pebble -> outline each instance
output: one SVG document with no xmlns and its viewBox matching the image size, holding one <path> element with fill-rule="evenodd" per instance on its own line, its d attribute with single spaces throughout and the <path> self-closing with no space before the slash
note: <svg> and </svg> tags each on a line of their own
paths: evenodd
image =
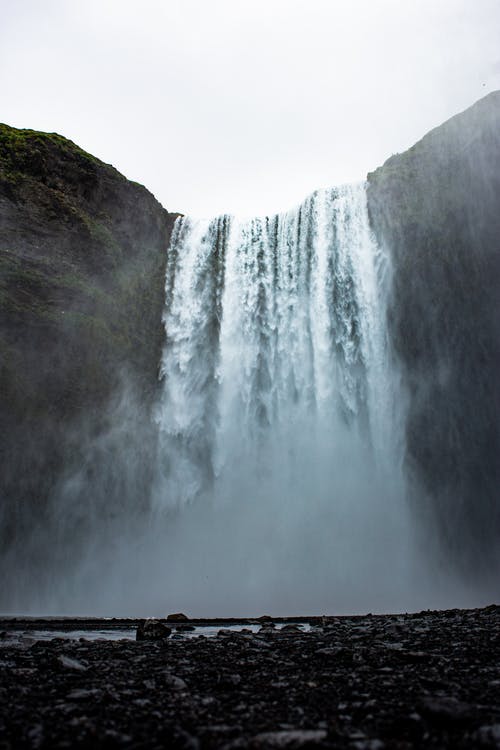
<svg viewBox="0 0 500 750">
<path fill-rule="evenodd" d="M 442 750 L 500 749 L 500 608 L 478 610 L 425 613 L 414 615 L 327 618 L 322 627 L 298 632 L 267 628 L 263 636 L 228 631 L 219 637 L 205 637 L 132 641 L 33 641 L 29 646 L 8 636 L 0 641 L 0 750 L 83 748 L 202 750 L 328 749 L 361 750 L 419 749 Z"/>
</svg>

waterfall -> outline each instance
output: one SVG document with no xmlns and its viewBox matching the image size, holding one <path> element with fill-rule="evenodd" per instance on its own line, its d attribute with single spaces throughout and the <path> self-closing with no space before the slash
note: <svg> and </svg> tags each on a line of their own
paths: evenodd
<svg viewBox="0 0 500 750">
<path fill-rule="evenodd" d="M 46 526 L 33 524 L 25 559 L 6 559 L 7 600 L 13 611 L 155 615 L 182 610 L 195 617 L 338 614 L 412 610 L 488 602 L 481 591 L 464 587 L 427 543 L 432 529 L 422 517 L 419 499 L 404 473 L 408 416 L 403 375 L 391 350 L 388 312 L 394 308 L 394 278 L 389 255 L 376 242 L 368 220 L 365 185 L 318 190 L 295 209 L 279 215 L 243 220 L 228 215 L 206 220 L 183 217 L 176 222 L 167 255 L 164 311 L 165 343 L 160 366 L 159 395 L 153 416 L 138 405 L 134 393 L 122 387 L 105 414 L 110 428 L 97 437 L 79 431 L 85 445 L 83 465 L 62 475 L 53 495 Z M 33 552 L 43 554 L 46 564 L 33 571 Z"/>
<path fill-rule="evenodd" d="M 383 284 L 388 262 L 375 242 L 368 225 L 364 185 L 317 191 L 297 209 L 277 216 L 241 221 L 226 216 L 210 220 L 178 219 L 169 251 L 164 319 L 167 340 L 161 367 L 163 391 L 158 417 L 162 441 L 160 463 L 163 479 L 159 503 L 181 505 L 217 482 L 237 463 L 239 473 L 250 467 L 257 473 L 268 464 L 269 450 L 281 476 L 301 468 L 299 459 L 290 460 L 293 452 L 328 437 L 331 460 L 344 451 L 343 443 L 357 439 L 360 451 L 369 445 L 380 461 L 394 459 L 394 429 L 392 409 L 394 393 L 387 347 Z"/>
<path fill-rule="evenodd" d="M 401 403 L 398 376 L 388 348 L 385 299 L 390 271 L 389 262 L 370 231 L 364 184 L 317 191 L 296 209 L 279 215 L 243 220 L 227 216 L 202 221 L 187 216 L 177 220 L 168 254 L 164 319 L 166 343 L 161 364 L 162 393 L 156 416 L 159 428 L 158 474 L 154 496 L 155 513 L 172 516 L 172 531 L 165 543 L 175 553 L 169 578 L 189 579 L 189 587 L 206 599 L 205 580 L 212 597 L 231 597 L 251 610 L 251 602 L 292 610 L 298 601 L 302 610 L 397 606 L 406 580 L 409 539 L 402 478 Z"/>
</svg>

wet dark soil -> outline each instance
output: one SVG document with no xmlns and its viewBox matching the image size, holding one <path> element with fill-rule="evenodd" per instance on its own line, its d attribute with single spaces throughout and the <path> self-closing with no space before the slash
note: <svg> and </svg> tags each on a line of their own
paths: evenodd
<svg viewBox="0 0 500 750">
<path fill-rule="evenodd" d="M 405 615 L 311 618 L 311 629 L 305 632 L 295 625 L 281 631 L 266 622 L 259 633 L 228 631 L 211 638 L 173 631 L 169 638 L 156 641 L 62 639 L 38 642 L 26 637 L 15 641 L 10 638 L 19 621 L 2 621 L 0 628 L 7 631 L 0 648 L 0 748 L 182 748 L 186 750 L 256 748 L 348 748 L 352 750 L 370 750 L 422 748 L 500 748 L 500 607 L 493 606 L 480 610 L 456 610 Z"/>
</svg>

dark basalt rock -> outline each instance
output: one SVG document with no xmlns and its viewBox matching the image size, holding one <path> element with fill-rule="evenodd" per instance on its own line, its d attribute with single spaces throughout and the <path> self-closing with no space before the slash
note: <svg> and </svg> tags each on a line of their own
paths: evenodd
<svg viewBox="0 0 500 750">
<path fill-rule="evenodd" d="M 7 639 L 0 648 L 0 743 L 2 748 L 198 748 L 202 750 L 250 748 L 320 748 L 354 750 L 464 750 L 500 747 L 500 681 L 497 674 L 500 655 L 500 614 L 498 609 L 329 618 L 329 629 L 272 637 L 232 632 L 221 638 L 179 636 L 166 645 L 160 640 L 126 641 L 71 641 L 62 639 L 25 643 Z M 414 660 L 415 653 L 426 657 Z"/>
<path fill-rule="evenodd" d="M 371 220 L 378 239 L 390 252 L 394 269 L 389 312 L 389 330 L 396 357 L 402 366 L 409 397 L 409 408 L 406 427 L 408 473 L 416 487 L 417 517 L 428 516 L 427 528 L 434 527 L 457 565 L 468 575 L 498 581 L 500 528 L 500 310 L 498 303 L 500 284 L 500 92 L 494 92 L 427 135 L 408 151 L 391 157 L 383 166 L 368 176 L 368 203 Z"/>
<path fill-rule="evenodd" d="M 189 618 L 183 613 L 172 613 L 167 616 L 167 621 L 172 622 L 188 622 Z"/>
<path fill-rule="evenodd" d="M 141 620 L 138 625 L 136 633 L 136 641 L 147 640 L 160 640 L 168 638 L 171 634 L 171 629 L 169 628 L 163 623 L 158 620 L 152 619 Z"/>
</svg>

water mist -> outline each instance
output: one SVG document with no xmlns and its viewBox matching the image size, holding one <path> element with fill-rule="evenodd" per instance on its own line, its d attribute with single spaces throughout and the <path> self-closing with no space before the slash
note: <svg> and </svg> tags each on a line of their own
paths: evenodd
<svg viewBox="0 0 500 750">
<path fill-rule="evenodd" d="M 296 209 L 277 216 L 242 221 L 226 216 L 210 220 L 178 219 L 169 250 L 164 319 L 167 338 L 161 368 L 163 392 L 156 416 L 159 427 L 158 471 L 153 501 L 155 515 L 172 519 L 162 545 L 169 560 L 163 579 L 166 598 L 194 611 L 215 614 L 252 614 L 266 609 L 281 613 L 395 609 L 415 606 L 415 559 L 402 470 L 403 450 L 404 394 L 388 342 L 385 304 L 391 265 L 369 229 L 364 185 L 317 191 Z"/>
</svg>

